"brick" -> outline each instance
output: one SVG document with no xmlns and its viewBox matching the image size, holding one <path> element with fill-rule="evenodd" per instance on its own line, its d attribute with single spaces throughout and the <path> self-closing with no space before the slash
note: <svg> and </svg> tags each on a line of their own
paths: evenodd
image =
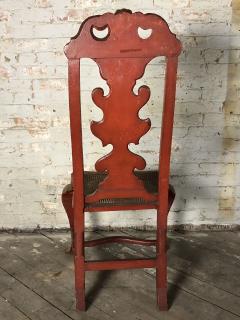
<svg viewBox="0 0 240 320">
<path fill-rule="evenodd" d="M 62 8 L 74 6 L 75 0 L 66 0 L 62 2 L 63 1 L 53 0 L 34 0 L 35 4 L 36 7 L 45 8 L 50 8 L 48 7 L 55 8 L 64 7 Z"/>
<path fill-rule="evenodd" d="M 193 8 L 199 9 L 202 8 L 208 8 L 206 9 L 212 8 L 217 9 L 219 8 L 218 3 L 214 0 L 190 0 L 190 6 Z M 230 7 L 232 2 L 232 0 L 222 0 L 221 2 L 221 6 L 225 11 L 225 7 Z"/>
<path fill-rule="evenodd" d="M 137 10 L 135 9 L 140 7 L 144 9 L 148 9 L 152 7 L 154 2 L 152 1 L 154 0 L 132 0 L 132 1 L 127 3 L 128 6 L 127 7 L 133 11 L 135 12 Z M 108 4 L 113 8 L 116 9 L 121 9 L 124 7 L 126 7 L 126 0 L 113 0 L 107 1 L 109 0 L 104 0 L 105 4 L 106 2 L 105 7 L 103 3 L 103 7 L 107 8 Z M 90 5 L 87 7 L 91 7 L 91 4 L 94 3 L 98 6 L 100 6 L 100 5 L 99 1 L 90 0 L 85 1 L 87 2 L 89 1 Z M 84 0 L 83 4 L 86 5 L 86 4 Z"/>
<path fill-rule="evenodd" d="M 33 6 L 34 6 L 34 1 L 36 0 L 26 0 L 22 1 L 15 1 L 14 4 L 14 9 L 22 9 L 29 8 Z M 0 4 L 1 9 L 6 10 L 12 10 L 13 8 L 13 4 L 12 0 L 1 0 L 1 6 Z"/>
<path fill-rule="evenodd" d="M 154 6 L 162 8 L 169 7 L 174 9 L 180 7 L 185 7 L 189 6 L 190 0 L 186 0 L 180 1 L 176 0 L 170 1 L 164 1 L 164 2 L 160 0 L 154 0 Z"/>
<path fill-rule="evenodd" d="M 18 60 L 17 62 L 21 65 L 32 65 L 36 64 L 37 57 L 36 54 L 32 53 L 21 53 L 23 54 L 19 54 L 17 60 Z"/>
<path fill-rule="evenodd" d="M 5 11 L 0 9 L 0 22 L 8 21 L 10 18 L 10 11 Z"/>
<path fill-rule="evenodd" d="M 55 52 L 50 51 L 46 52 L 40 52 L 36 54 L 37 64 L 44 65 L 52 65 L 54 66 L 59 65 L 66 66 L 67 62 L 67 59 L 62 51 L 58 52 Z"/>
<path fill-rule="evenodd" d="M 187 127 L 192 126 L 190 127 L 198 126 L 202 126 L 203 122 L 203 117 L 201 113 L 197 113 L 190 115 L 176 114 L 174 120 L 174 126 L 177 127 Z"/>
<path fill-rule="evenodd" d="M 30 23 L 34 23 L 34 25 L 41 23 L 49 23 L 52 21 L 53 15 L 53 9 L 49 8 L 36 8 L 30 7 L 32 8 L 26 8 L 17 10 L 13 10 L 11 18 L 13 23 L 15 24 Z"/>
<path fill-rule="evenodd" d="M 31 39 L 35 37 L 35 25 L 33 24 L 16 24 L 13 22 L 12 21 L 11 25 L 7 26 L 6 31 L 3 36 L 3 39 L 24 39 L 26 38 Z"/>
<path fill-rule="evenodd" d="M 60 24 L 61 23 L 57 24 L 58 23 L 53 24 L 49 23 L 50 24 L 38 24 L 34 25 L 34 33 L 31 38 L 57 38 L 55 37 L 61 38 L 69 38 L 76 34 L 79 28 L 79 27 L 76 23 Z M 67 39 L 66 40 L 67 43 Z"/>
<path fill-rule="evenodd" d="M 181 18 L 183 15 L 185 18 L 184 24 L 187 21 L 192 22 L 203 23 L 205 22 L 206 24 L 211 23 L 227 23 L 231 19 L 232 13 L 232 8 L 230 7 L 223 9 L 225 10 L 219 9 L 218 5 L 214 8 L 199 8 L 197 11 L 194 7 L 190 6 L 189 7 L 178 9 L 174 9 L 173 18 L 176 21 L 182 22 L 183 21 Z"/>
</svg>

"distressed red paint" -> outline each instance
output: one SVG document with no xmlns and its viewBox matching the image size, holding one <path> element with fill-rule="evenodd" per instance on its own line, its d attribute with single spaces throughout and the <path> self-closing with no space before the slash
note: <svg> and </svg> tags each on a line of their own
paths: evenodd
<svg viewBox="0 0 240 320">
<path fill-rule="evenodd" d="M 176 86 L 177 58 L 181 51 L 181 45 L 175 35 L 171 33 L 167 24 L 160 16 L 153 14 L 132 13 L 127 10 L 119 10 L 115 14 L 109 13 L 99 16 L 90 17 L 83 22 L 78 33 L 64 49 L 69 62 L 69 98 L 72 147 L 73 169 L 72 183 L 63 192 L 62 200 L 68 216 L 73 237 L 73 250 L 75 258 L 75 280 L 77 308 L 85 311 L 85 271 L 152 267 L 156 268 L 156 278 L 157 300 L 160 310 L 167 310 L 167 270 L 166 247 L 167 216 L 175 195 L 169 184 L 170 158 Z M 138 113 L 150 97 L 150 89 L 145 86 L 140 87 L 137 95 L 132 92 L 137 79 L 141 78 L 148 63 L 157 56 L 166 56 L 166 70 L 165 89 L 159 158 L 159 172 L 140 172 L 135 170 L 143 170 L 146 164 L 143 158 L 131 152 L 128 147 L 130 143 L 138 144 L 140 139 L 150 128 L 150 119 L 140 119 Z M 92 122 L 91 127 L 93 134 L 101 140 L 103 145 L 112 144 L 113 148 L 112 152 L 96 162 L 96 172 L 84 172 L 82 140 L 80 91 L 80 59 L 85 57 L 92 58 L 98 65 L 102 76 L 107 82 L 109 89 L 109 94 L 105 97 L 101 88 L 97 88 L 92 92 L 93 101 L 102 109 L 104 116 L 100 122 Z M 114 237 L 90 241 L 84 241 L 84 212 L 149 209 L 154 207 L 157 211 L 157 239 L 153 241 L 123 237 Z M 134 243 L 144 245 L 156 245 L 156 258 L 118 261 L 97 261 L 93 262 L 85 261 L 84 254 L 85 247 L 103 244 L 109 242 Z M 138 27 L 152 30 L 151 34 L 147 39 L 143 39 L 137 34 Z M 102 30 L 108 28 L 108 33 L 103 39 L 99 39 L 94 33 L 94 29 Z"/>
</svg>

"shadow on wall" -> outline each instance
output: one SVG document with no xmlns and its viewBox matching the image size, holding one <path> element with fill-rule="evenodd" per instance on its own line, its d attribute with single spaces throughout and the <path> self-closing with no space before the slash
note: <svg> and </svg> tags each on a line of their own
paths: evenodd
<svg viewBox="0 0 240 320">
<path fill-rule="evenodd" d="M 229 50 L 229 54 L 227 82 L 227 90 L 226 99 L 223 104 L 224 122 L 222 141 L 223 150 L 222 157 L 223 164 L 222 171 L 222 185 L 226 186 L 226 190 L 220 190 L 219 199 L 219 214 L 224 219 L 230 219 L 234 217 L 237 212 L 238 202 L 236 188 L 238 184 L 237 173 L 237 164 L 239 160 L 237 157 L 239 149 L 239 123 L 238 119 L 239 111 L 239 100 L 236 83 L 239 83 L 240 78 L 239 71 L 239 57 L 236 57 L 236 50 Z M 231 25 L 232 29 L 231 31 L 233 34 L 235 30 L 239 31 L 240 25 L 239 17 L 240 7 L 240 2 L 237 0 L 232 0 L 232 20 Z M 232 49 L 230 42 L 229 49 Z"/>
<path fill-rule="evenodd" d="M 201 89 L 201 96 L 195 111 L 191 109 L 191 101 L 186 101 L 185 105 L 190 111 L 202 115 L 202 125 L 197 125 L 188 121 L 187 133 L 183 138 L 174 136 L 172 164 L 172 182 L 176 189 L 177 196 L 173 208 L 173 224 L 181 225 L 186 224 L 233 224 L 235 212 L 236 158 L 237 145 L 235 131 L 232 125 L 231 116 L 236 110 L 236 104 L 232 100 L 232 89 L 233 77 L 237 77 L 237 72 L 233 72 L 230 38 L 223 36 L 223 42 L 220 36 L 211 36 L 211 44 L 206 36 L 199 33 L 201 45 L 199 58 L 203 60 L 202 64 L 196 62 L 188 65 L 180 64 L 180 79 L 181 72 L 187 71 L 192 77 L 188 83 L 194 83 L 194 89 Z M 189 56 L 195 48 L 188 47 L 183 49 Z M 192 114 L 187 112 L 186 116 L 193 119 Z M 194 76 L 199 69 L 199 76 Z M 196 43 L 198 46 L 198 36 L 196 36 Z M 211 28 L 208 33 L 211 34 Z"/>
</svg>

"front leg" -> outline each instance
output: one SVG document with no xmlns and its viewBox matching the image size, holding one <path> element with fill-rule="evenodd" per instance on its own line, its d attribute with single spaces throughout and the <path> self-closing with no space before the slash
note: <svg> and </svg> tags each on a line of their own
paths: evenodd
<svg viewBox="0 0 240 320">
<path fill-rule="evenodd" d="M 62 194 L 62 203 L 65 210 L 67 214 L 70 226 L 71 234 L 71 246 L 69 252 L 72 253 L 74 252 L 74 223 L 73 204 L 73 192 L 72 185 L 70 184 L 64 187 Z"/>
</svg>

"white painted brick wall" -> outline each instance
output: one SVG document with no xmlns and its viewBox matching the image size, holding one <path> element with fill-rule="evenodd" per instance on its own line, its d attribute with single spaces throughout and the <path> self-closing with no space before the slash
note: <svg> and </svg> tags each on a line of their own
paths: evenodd
<svg viewBox="0 0 240 320">
<path fill-rule="evenodd" d="M 39 227 L 68 227 L 67 218 L 61 204 L 61 193 L 63 186 L 69 182 L 71 170 L 71 161 L 67 85 L 67 61 L 63 53 L 63 47 L 78 30 L 80 23 L 89 16 L 123 8 L 156 13 L 166 19 L 171 29 L 182 40 L 183 48 L 179 65 L 173 147 L 172 152 L 171 182 L 176 188 L 177 196 L 169 218 L 169 224 L 228 224 L 232 225 L 240 223 L 240 146 L 239 142 L 240 128 L 239 98 L 240 94 L 240 0 L 234 0 L 202 0 L 130 0 L 63 0 L 0 0 L 0 88 L 1 92 L 0 143 L 0 227 L 7 228 L 33 229 Z M 152 117 L 152 130 L 142 138 L 139 146 L 131 145 L 131 149 L 146 156 L 148 170 L 156 168 L 161 116 L 162 94 L 158 87 L 163 87 L 164 65 L 162 59 L 156 58 L 147 68 L 144 77 L 137 82 L 137 86 L 145 83 L 151 87 L 152 93 L 150 100 L 140 113 L 141 117 Z M 95 107 L 90 97 L 91 90 L 100 85 L 107 93 L 108 88 L 99 75 L 96 65 L 90 59 L 83 59 L 82 64 L 84 137 L 86 145 L 85 165 L 87 169 L 92 169 L 96 160 L 111 149 L 110 145 L 102 150 L 100 141 L 91 134 L 88 126 L 91 119 L 101 119 L 102 111 Z M 86 216 L 86 226 L 153 226 L 156 221 L 156 214 L 152 211 L 139 212 L 94 214 Z"/>
</svg>

